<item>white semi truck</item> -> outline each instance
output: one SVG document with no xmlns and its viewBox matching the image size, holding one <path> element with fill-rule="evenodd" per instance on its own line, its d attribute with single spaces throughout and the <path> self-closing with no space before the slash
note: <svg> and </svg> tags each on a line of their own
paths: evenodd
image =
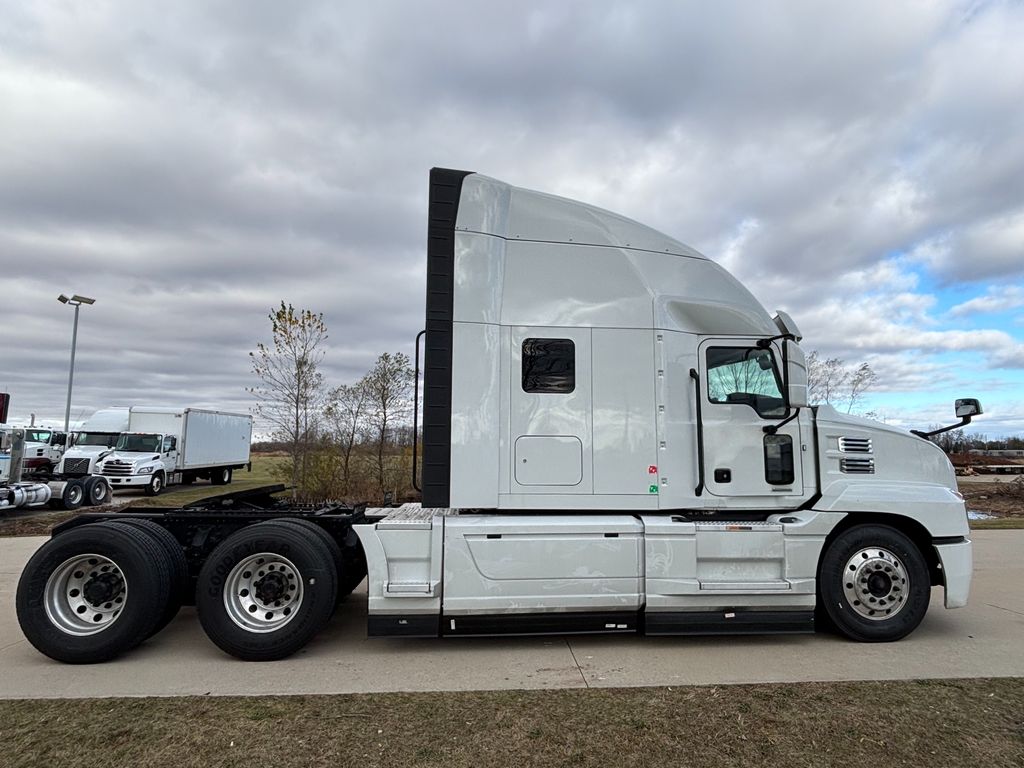
<svg viewBox="0 0 1024 768">
<path fill-rule="evenodd" d="M 96 462 L 105 454 L 112 450 L 121 434 L 129 429 L 129 407 L 114 407 L 99 410 L 83 422 L 73 436 L 71 445 L 64 453 L 57 467 L 57 473 L 67 477 L 83 477 L 97 473 Z"/>
<path fill-rule="evenodd" d="M 31 426 L 22 428 L 24 435 L 24 456 L 22 464 L 22 471 L 25 476 L 35 476 L 44 477 L 53 474 L 65 450 L 67 441 L 67 433 L 43 427 Z"/>
<path fill-rule="evenodd" d="M 119 435 L 111 451 L 98 457 L 96 468 L 111 484 L 113 489 L 141 486 L 148 495 L 159 495 L 167 485 L 180 483 L 189 484 L 198 478 L 209 479 L 213 484 L 224 485 L 231 482 L 233 471 L 249 464 L 252 429 L 252 416 L 193 408 L 180 409 L 141 407 L 133 407 L 128 410 L 128 429 Z"/>
<path fill-rule="evenodd" d="M 102 504 L 110 498 L 110 486 L 104 478 L 96 475 L 71 477 L 47 472 L 36 474 L 23 472 L 26 462 L 38 457 L 33 446 L 34 442 L 26 439 L 31 433 L 31 429 L 4 429 L 1 442 L 5 447 L 0 454 L 0 513 L 23 507 L 37 507 L 45 505 L 58 509 L 73 510 L 83 506 L 92 506 Z"/>
<path fill-rule="evenodd" d="M 727 271 L 687 246 L 636 222 L 578 202 L 517 188 L 478 174 L 434 168 L 430 178 L 422 447 L 422 504 L 390 509 L 311 508 L 252 498 L 222 498 L 196 509 L 81 515 L 60 527 L 27 564 L 17 589 L 18 618 L 27 637 L 42 653 L 67 662 L 103 661 L 138 644 L 168 622 L 182 602 L 193 602 L 210 640 L 241 659 L 269 660 L 295 653 L 327 623 L 338 600 L 367 575 L 370 636 L 413 636 L 590 632 L 664 634 L 805 633 L 825 625 L 856 641 L 892 641 L 911 633 L 926 614 L 934 587 L 942 588 L 948 609 L 965 605 L 972 576 L 966 511 L 947 458 L 926 437 L 808 404 L 800 331 L 784 312 L 773 316 Z M 981 409 L 976 400 L 957 402 L 961 426 Z"/>
</svg>

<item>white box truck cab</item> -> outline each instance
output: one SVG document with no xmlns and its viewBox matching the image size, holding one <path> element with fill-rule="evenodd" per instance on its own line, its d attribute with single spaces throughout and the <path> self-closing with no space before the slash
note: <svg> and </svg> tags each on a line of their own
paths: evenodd
<svg viewBox="0 0 1024 768">
<path fill-rule="evenodd" d="M 121 434 L 129 429 L 129 407 L 117 407 L 98 410 L 84 422 L 72 436 L 71 446 L 65 451 L 57 468 L 57 473 L 67 477 L 82 477 L 96 473 L 96 461 L 112 450 Z"/>
<path fill-rule="evenodd" d="M 249 463 L 252 426 L 252 416 L 192 408 L 181 409 L 142 407 L 129 408 L 127 431 L 120 434 L 110 453 L 106 453 L 97 461 L 97 467 L 113 488 L 142 487 L 147 495 L 159 495 L 168 484 L 190 484 L 198 478 L 209 479 L 212 484 L 223 485 L 230 483 L 235 469 L 243 468 Z"/>
<path fill-rule="evenodd" d="M 422 446 L 422 504 L 371 510 L 222 498 L 201 509 L 82 515 L 62 525 L 26 566 L 18 591 L 19 622 L 31 642 L 45 654 L 67 661 L 108 659 L 148 636 L 180 602 L 192 599 L 210 640 L 232 655 L 249 660 L 279 659 L 302 647 L 329 620 L 337 600 L 368 574 L 369 636 L 420 636 L 594 632 L 662 634 L 802 633 L 827 624 L 855 641 L 889 641 L 907 636 L 925 616 L 934 586 L 943 589 L 946 608 L 965 605 L 971 580 L 971 545 L 965 507 L 948 460 L 926 437 L 810 405 L 799 329 L 784 312 L 771 317 L 749 291 L 717 264 L 676 240 L 614 213 L 466 172 L 434 168 L 430 179 Z M 139 552 L 165 552 L 165 576 L 154 581 Z M 962 426 L 981 408 L 974 399 L 956 403 Z M 181 595 L 166 591 L 184 569 L 188 586 Z"/>
</svg>

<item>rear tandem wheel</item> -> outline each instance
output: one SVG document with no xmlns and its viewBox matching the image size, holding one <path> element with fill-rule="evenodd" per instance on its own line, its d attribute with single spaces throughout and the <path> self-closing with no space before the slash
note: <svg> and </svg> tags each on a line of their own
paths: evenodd
<svg viewBox="0 0 1024 768">
<path fill-rule="evenodd" d="M 203 565 L 197 585 L 196 606 L 200 621 L 210 640 L 227 653 L 243 660 L 266 661 L 284 658 L 304 647 L 326 624 L 333 612 L 337 593 L 337 573 L 330 548 L 318 537 L 311 537 L 302 526 L 276 520 L 249 525 L 234 533 L 214 549 Z"/>
<path fill-rule="evenodd" d="M 168 599 L 171 577 L 166 557 L 158 542 L 145 532 L 116 521 L 84 525 L 57 535 L 44 544 L 29 560 L 19 580 L 16 597 L 16 610 L 20 626 L 29 642 L 42 653 L 56 660 L 68 663 L 92 663 L 106 661 L 138 645 L 151 634 Z"/>
</svg>

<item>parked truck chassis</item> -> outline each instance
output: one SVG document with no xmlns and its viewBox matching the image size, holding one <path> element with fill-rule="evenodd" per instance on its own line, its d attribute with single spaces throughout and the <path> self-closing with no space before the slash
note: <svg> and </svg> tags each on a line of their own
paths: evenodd
<svg viewBox="0 0 1024 768">
<path fill-rule="evenodd" d="M 206 634 L 229 655 L 256 661 L 283 658 L 307 644 L 329 620 L 337 603 L 368 576 L 368 636 L 438 637 L 476 635 L 578 634 L 719 635 L 810 633 L 823 623 L 856 640 L 895 640 L 912 630 L 927 610 L 932 585 L 946 585 L 946 569 L 969 569 L 969 541 L 924 539 L 904 521 L 801 512 L 759 520 L 703 515 L 644 516 L 619 514 L 563 516 L 554 528 L 535 516 L 482 514 L 468 510 L 297 505 L 275 499 L 282 485 L 220 495 L 182 508 L 152 508 L 83 513 L 53 529 L 53 538 L 32 557 L 18 586 L 17 615 L 28 638 L 39 651 L 63 662 L 88 663 L 111 659 L 159 632 L 184 604 L 196 604 Z M 777 583 L 702 584 L 672 566 L 682 551 L 703 547 L 734 554 L 735 563 L 752 556 L 735 542 L 744 541 L 769 559 L 772 536 L 797 553 L 787 560 L 789 591 L 780 601 Z M 864 609 L 852 617 L 836 616 L 829 597 L 850 589 L 864 600 Z M 873 628 L 875 611 L 903 611 L 904 625 Z M 538 559 L 537 547 L 562 549 L 575 536 L 573 558 Z M 693 596 L 685 609 L 672 608 L 672 594 Z M 472 560 L 489 548 L 505 548 L 486 562 Z M 482 590 L 476 579 L 499 576 Z M 512 573 L 484 573 L 493 567 L 512 569 Z M 947 591 L 947 602 L 967 599 Z M 778 537 L 788 527 L 795 535 Z"/>
</svg>

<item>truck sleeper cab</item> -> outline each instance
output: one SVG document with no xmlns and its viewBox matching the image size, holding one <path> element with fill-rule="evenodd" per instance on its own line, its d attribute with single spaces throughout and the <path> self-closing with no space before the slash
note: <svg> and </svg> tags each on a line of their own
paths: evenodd
<svg viewBox="0 0 1024 768">
<path fill-rule="evenodd" d="M 194 601 L 207 636 L 227 653 L 248 660 L 279 659 L 297 651 L 328 622 L 337 600 L 367 577 L 370 636 L 424 636 L 591 632 L 667 634 L 809 633 L 822 621 L 853 640 L 886 641 L 902 638 L 921 623 L 936 585 L 950 609 L 966 603 L 972 574 L 966 511 L 947 458 L 923 437 L 808 403 L 806 371 L 798 327 L 783 311 L 772 317 L 734 277 L 695 250 L 635 222 L 584 204 L 518 188 L 477 174 L 434 168 L 430 176 L 422 445 L 421 503 L 394 509 L 309 508 L 244 493 L 211 500 L 205 507 L 84 515 L 64 523 L 26 565 L 16 596 L 20 623 L 30 642 L 44 654 L 70 663 L 110 659 L 158 631 L 184 602 Z M 958 416 L 981 412 L 975 401 L 958 401 Z M 139 427 L 164 436 L 174 430 Z"/>
<path fill-rule="evenodd" d="M 371 634 L 536 630 L 684 632 L 809 631 L 818 606 L 847 634 L 862 639 L 896 639 L 922 619 L 932 584 L 944 584 L 948 608 L 964 604 L 969 587 L 971 558 L 966 513 L 950 464 L 937 447 L 911 434 L 807 403 L 807 376 L 798 328 L 784 311 L 773 317 L 726 271 L 692 249 L 636 222 L 580 203 L 513 187 L 477 174 L 434 169 L 431 179 L 424 378 L 423 506 L 446 511 L 410 522 L 401 510 L 374 524 L 356 525 L 369 565 Z"/>
</svg>

